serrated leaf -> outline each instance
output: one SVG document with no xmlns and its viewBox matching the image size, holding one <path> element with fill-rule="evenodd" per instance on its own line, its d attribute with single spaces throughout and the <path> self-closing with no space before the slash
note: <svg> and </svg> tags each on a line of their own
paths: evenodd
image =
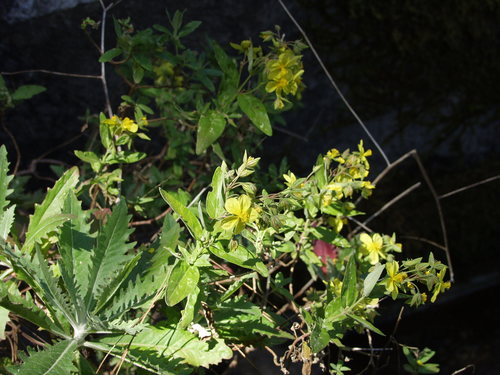
<svg viewBox="0 0 500 375">
<path fill-rule="evenodd" d="M 32 354 L 25 360 L 23 365 L 18 370 L 15 374 L 18 375 L 67 375 L 77 370 L 73 364 L 73 359 L 74 353 L 77 348 L 77 344 L 75 340 L 64 340 L 52 346 L 47 345 L 44 350 L 39 351 Z"/>
<path fill-rule="evenodd" d="M 92 258 L 92 265 L 90 269 L 87 294 L 85 299 L 87 308 L 89 312 L 100 296 L 105 286 L 112 282 L 123 267 L 125 263 L 129 261 L 132 256 L 127 254 L 134 245 L 134 243 L 127 243 L 129 236 L 134 230 L 129 228 L 128 223 L 130 216 L 127 215 L 127 205 L 122 199 L 119 204 L 115 206 L 112 213 L 108 218 L 106 223 L 98 233 L 97 241 Z"/>
<path fill-rule="evenodd" d="M 18 279 L 25 281 L 36 292 L 38 296 L 44 303 L 46 308 L 49 310 L 52 317 L 57 322 L 57 326 L 62 327 L 64 322 L 59 319 L 62 312 L 70 322 L 71 320 L 71 310 L 64 299 L 51 274 L 45 275 L 49 272 L 47 264 L 37 250 L 37 256 L 32 259 L 31 255 L 20 251 L 16 248 L 12 248 L 5 246 L 3 250 L 5 254 L 9 259 Z"/>
<path fill-rule="evenodd" d="M 358 295 L 357 284 L 357 274 L 355 256 L 351 255 L 347 263 L 341 291 L 341 295 L 342 303 L 344 307 L 351 306 L 355 301 Z"/>
<path fill-rule="evenodd" d="M 44 238 L 49 233 L 57 229 L 68 218 L 60 215 L 66 196 L 70 190 L 74 188 L 78 182 L 78 169 L 75 166 L 64 173 L 55 184 L 53 188 L 48 190 L 44 201 L 39 205 L 35 206 L 34 214 L 30 216 L 30 221 L 26 235 L 26 240 L 21 251 L 31 253 L 35 244 Z"/>
<path fill-rule="evenodd" d="M 196 312 L 200 307 L 201 303 L 199 300 L 200 288 L 195 287 L 191 289 L 186 301 L 178 326 L 183 329 L 186 329 L 193 320 Z"/>
<path fill-rule="evenodd" d="M 241 94 L 237 96 L 237 101 L 240 108 L 248 117 L 253 124 L 261 131 L 268 136 L 272 136 L 272 129 L 268 114 L 264 105 L 259 99 L 254 96 L 250 94 Z"/>
<path fill-rule="evenodd" d="M 9 201 L 7 200 L 7 196 L 11 194 L 13 190 L 8 188 L 8 186 L 13 177 L 8 175 L 8 171 L 9 163 L 7 157 L 7 150 L 3 144 L 0 148 L 0 213 L 2 213 L 4 209 L 8 205 Z"/>
<path fill-rule="evenodd" d="M 224 174 L 221 168 L 219 166 L 215 171 L 212 178 L 211 187 L 212 190 L 207 194 L 206 203 L 206 210 L 208 214 L 211 218 L 215 219 L 221 216 L 224 212 L 224 199 L 223 195 L 224 179 Z"/>
<path fill-rule="evenodd" d="M 201 114 L 198 124 L 196 147 L 196 153 L 200 154 L 204 151 L 219 138 L 222 134 L 226 125 L 226 120 L 223 114 L 220 113 L 213 110 L 209 110 L 206 114 Z"/>
<path fill-rule="evenodd" d="M 61 274 L 73 303 L 78 306 L 85 296 L 88 288 L 89 277 L 88 277 L 91 264 L 91 259 L 92 251 L 95 241 L 90 234 L 90 225 L 87 221 L 89 214 L 82 210 L 80 203 L 73 192 L 70 192 L 65 201 L 63 208 L 64 213 L 70 215 L 70 219 L 64 223 L 61 229 L 59 240 L 59 252 L 61 256 L 60 265 Z"/>
<path fill-rule="evenodd" d="M 190 265 L 186 262 L 181 260 L 176 265 L 172 271 L 169 278 L 166 291 L 166 303 L 170 306 L 174 306 L 188 296 L 197 285 L 200 275 L 197 267 Z"/>
<path fill-rule="evenodd" d="M 264 317 L 262 308 L 245 299 L 244 297 L 236 297 L 236 298 L 221 302 L 213 308 L 214 320 L 216 324 L 219 335 L 233 341 L 264 344 L 265 341 L 271 344 L 276 344 L 288 339 L 293 339 L 293 336 L 286 332 L 279 329 L 280 325 L 284 323 L 284 319 L 278 315 L 268 311 L 266 313 L 266 317 Z"/>
<path fill-rule="evenodd" d="M 203 367 L 207 368 L 211 365 L 215 365 L 219 363 L 224 359 L 230 359 L 233 354 L 231 349 L 220 339 L 215 340 L 203 341 L 199 339 L 193 334 L 185 330 L 172 326 L 167 326 L 163 327 L 158 325 L 154 327 L 152 326 L 146 328 L 133 337 L 129 335 L 111 336 L 103 338 L 99 342 L 116 348 L 120 351 L 129 346 L 131 350 L 137 349 L 156 354 L 161 356 L 165 362 L 176 361 L 196 367 Z"/>
<path fill-rule="evenodd" d="M 375 286 L 380 277 L 380 276 L 383 271 L 385 267 L 382 264 L 378 263 L 374 268 L 367 276 L 364 281 L 363 294 L 367 298 Z"/>
<path fill-rule="evenodd" d="M 10 232 L 12 225 L 14 221 L 14 217 L 15 205 L 10 206 L 5 212 L 1 213 L 0 211 L 0 239 L 6 240 L 8 235 Z"/>
<path fill-rule="evenodd" d="M 234 250 L 227 249 L 221 242 L 217 242 L 212 246 L 209 247 L 209 251 L 216 256 L 225 260 L 229 262 L 245 268 L 255 270 L 264 277 L 266 277 L 269 275 L 269 271 L 263 262 L 252 252 L 246 248 L 240 245 Z"/>
<path fill-rule="evenodd" d="M 180 217 L 190 232 L 193 237 L 197 239 L 201 239 L 203 231 L 201 224 L 196 216 L 183 204 L 174 197 L 174 195 L 160 188 L 159 190 L 162 197 L 169 205 Z"/>
<path fill-rule="evenodd" d="M 19 292 L 16 285 L 13 283 L 0 283 L 0 306 L 27 320 L 48 331 L 54 333 L 61 335 L 63 333 L 60 327 L 53 322 L 41 308 L 36 305 L 30 297 L 24 298 Z M 31 296 L 28 293 L 27 296 Z"/>
<path fill-rule="evenodd" d="M 46 91 L 46 88 L 42 86 L 36 85 L 24 85 L 17 88 L 17 89 L 12 95 L 12 99 L 15 100 L 24 100 L 29 99 L 36 95 Z"/>
<path fill-rule="evenodd" d="M 102 63 L 103 62 L 108 62 L 112 60 L 114 58 L 118 56 L 122 53 L 122 50 L 119 48 L 113 48 L 109 50 L 102 54 L 98 61 Z"/>
</svg>

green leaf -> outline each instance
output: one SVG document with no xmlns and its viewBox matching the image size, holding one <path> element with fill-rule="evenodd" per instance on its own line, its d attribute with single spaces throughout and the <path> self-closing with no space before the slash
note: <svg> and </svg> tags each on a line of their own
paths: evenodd
<svg viewBox="0 0 500 375">
<path fill-rule="evenodd" d="M 137 84 L 141 82 L 144 76 L 144 69 L 139 65 L 134 65 L 132 69 L 133 77 L 133 82 Z"/>
<path fill-rule="evenodd" d="M 207 194 L 206 203 L 206 209 L 209 216 L 214 219 L 219 218 L 224 212 L 224 199 L 223 195 L 224 181 L 224 174 L 221 168 L 219 166 L 215 171 L 212 178 L 211 186 L 212 190 Z"/>
<path fill-rule="evenodd" d="M 266 109 L 264 105 L 259 99 L 252 95 L 248 94 L 241 94 L 237 96 L 237 101 L 240 108 L 249 118 L 254 125 L 261 131 L 268 136 L 272 136 L 272 129 L 271 125 Z"/>
<path fill-rule="evenodd" d="M 0 148 L 0 213 L 3 213 L 4 208 L 8 206 L 9 202 L 6 198 L 14 191 L 12 189 L 8 189 L 8 186 L 13 177 L 13 176 L 8 175 L 8 171 L 9 163 L 7 157 L 7 151 L 4 145 L 1 145 Z"/>
<path fill-rule="evenodd" d="M 359 323 L 364 327 L 382 336 L 384 336 L 386 335 L 382 332 L 371 323 L 367 320 L 359 316 L 352 314 L 347 314 L 348 316 Z"/>
<path fill-rule="evenodd" d="M 269 275 L 269 271 L 263 262 L 258 258 L 256 254 L 244 247 L 240 245 L 235 249 L 233 250 L 228 249 L 228 247 L 223 245 L 221 242 L 218 242 L 213 245 L 209 247 L 209 251 L 216 256 L 225 260 L 229 262 L 245 268 L 255 270 L 264 277 L 266 277 Z"/>
<path fill-rule="evenodd" d="M 238 72 L 236 64 L 216 42 L 212 42 L 212 48 L 217 62 L 223 73 L 230 78 L 238 77 Z"/>
<path fill-rule="evenodd" d="M 132 354 L 134 354 L 134 349 L 139 349 L 153 356 L 161 356 L 163 362 L 168 363 L 182 363 L 197 367 L 201 366 L 207 368 L 211 365 L 215 365 L 219 363 L 224 359 L 230 359 L 233 354 L 231 349 L 220 339 L 203 340 L 198 339 L 195 335 L 187 331 L 174 326 L 164 326 L 157 325 L 145 328 L 135 336 L 125 335 L 117 335 L 105 337 L 99 340 L 99 343 L 106 344 L 106 348 L 112 349 L 112 347 L 116 348 L 115 353 L 122 353 L 124 349 L 130 347 Z"/>
<path fill-rule="evenodd" d="M 193 237 L 197 239 L 201 239 L 203 231 L 201 224 L 196 216 L 183 204 L 179 201 L 170 193 L 160 188 L 159 190 L 162 197 L 169 205 L 180 217 L 190 232 Z"/>
<path fill-rule="evenodd" d="M 198 124 L 197 138 L 196 147 L 196 153 L 199 155 L 204 151 L 219 138 L 222 134 L 226 125 L 226 120 L 223 114 L 217 112 L 213 110 L 209 110 L 206 114 L 201 114 Z"/>
<path fill-rule="evenodd" d="M 199 310 L 201 303 L 199 300 L 200 288 L 196 286 L 197 287 L 191 288 L 191 289 L 186 301 L 184 309 L 183 309 L 181 318 L 178 324 L 181 329 L 186 329 L 193 320 L 196 312 Z"/>
<path fill-rule="evenodd" d="M 120 48 L 113 48 L 109 50 L 102 54 L 98 61 L 102 63 L 111 61 L 112 59 L 118 56 L 122 53 L 122 49 Z"/>
<path fill-rule="evenodd" d="M 90 234 L 90 225 L 87 221 L 89 216 L 88 212 L 82 210 L 80 203 L 73 192 L 70 192 L 65 201 L 63 208 L 64 213 L 70 215 L 70 219 L 62 225 L 59 240 L 59 252 L 61 256 L 59 265 L 62 277 L 74 304 L 79 304 L 78 301 L 84 298 L 87 292 L 89 279 L 89 273 L 92 262 L 92 257 L 95 240 Z"/>
<path fill-rule="evenodd" d="M 346 266 L 346 269 L 343 281 L 341 292 L 341 297 L 344 308 L 350 306 L 355 302 L 358 294 L 357 285 L 357 276 L 356 263 L 354 255 L 351 255 Z"/>
<path fill-rule="evenodd" d="M 92 264 L 89 274 L 89 280 L 86 301 L 87 311 L 90 311 L 93 306 L 94 302 L 98 300 L 100 295 L 106 286 L 114 280 L 122 269 L 125 263 L 129 261 L 132 256 L 127 254 L 134 245 L 134 243 L 127 243 L 129 235 L 134 231 L 128 227 L 128 223 L 130 216 L 127 215 L 127 207 L 123 198 L 118 205 L 114 208 L 112 213 L 103 227 L 100 231 L 97 238 L 97 243 L 92 256 Z"/>
<path fill-rule="evenodd" d="M 12 99 L 15 100 L 24 100 L 29 99 L 36 95 L 46 91 L 46 88 L 42 86 L 36 85 L 24 85 L 17 88 L 17 89 L 12 95 Z"/>
<path fill-rule="evenodd" d="M 17 285 L 13 282 L 7 283 L 4 282 L 0 284 L 0 305 L 10 311 L 28 321 L 35 324 L 45 330 L 54 333 L 61 335 L 63 333 L 60 327 L 53 322 L 46 313 L 46 312 L 36 305 L 28 292 L 25 299 L 17 289 Z"/>
<path fill-rule="evenodd" d="M 108 125 L 103 122 L 106 120 L 106 116 L 102 113 L 101 112 L 99 116 L 100 122 L 99 129 L 101 142 L 105 149 L 109 149 L 112 145 L 112 138 L 109 125 Z"/>
<path fill-rule="evenodd" d="M 166 248 L 172 251 L 176 248 L 179 238 L 181 232 L 181 228 L 174 218 L 171 214 L 167 214 L 165 217 L 162 228 L 160 239 L 160 247 Z"/>
<path fill-rule="evenodd" d="M 170 306 L 174 306 L 188 296 L 196 286 L 199 280 L 200 275 L 197 267 L 189 265 L 187 262 L 181 260 L 177 263 L 169 277 L 166 293 L 166 303 Z"/>
<path fill-rule="evenodd" d="M 384 270 L 385 266 L 379 263 L 377 264 L 376 264 L 374 268 L 367 276 L 364 281 L 363 294 L 363 296 L 368 297 L 379 279 L 381 274 Z"/>
<path fill-rule="evenodd" d="M 39 242 L 51 232 L 56 230 L 62 223 L 68 219 L 67 217 L 60 215 L 66 196 L 70 190 L 74 188 L 78 182 L 78 169 L 75 166 L 64 173 L 55 184 L 53 188 L 49 189 L 43 202 L 39 205 L 35 205 L 34 214 L 30 216 L 30 221 L 26 235 L 26 239 L 22 249 L 22 251 L 31 253 L 35 244 Z"/>
<path fill-rule="evenodd" d="M 15 205 L 10 206 L 5 212 L 1 213 L 0 211 L 0 239 L 5 240 L 6 240 L 8 235 L 10 232 L 12 225 L 14 221 L 14 217 Z"/>
<path fill-rule="evenodd" d="M 178 37 L 181 38 L 190 34 L 196 30 L 201 24 L 201 22 L 199 21 L 191 21 L 184 25 L 181 30 L 178 34 Z"/>
<path fill-rule="evenodd" d="M 255 343 L 264 345 L 267 343 L 273 345 L 288 339 L 293 339 L 293 336 L 286 332 L 279 329 L 280 325 L 284 323 L 284 319 L 278 315 L 268 311 L 264 318 L 262 308 L 245 299 L 245 297 L 235 297 L 237 298 L 220 303 L 213 308 L 214 319 L 219 335 L 232 341 L 250 343 Z"/>
<path fill-rule="evenodd" d="M 15 374 L 18 375 L 67 375 L 77 370 L 72 362 L 73 360 L 74 353 L 77 349 L 77 342 L 74 340 L 64 340 L 52 346 L 48 344 L 44 350 L 31 354 L 24 362 L 24 363 Z"/>
<path fill-rule="evenodd" d="M 318 353 L 328 345 L 330 341 L 330 337 L 327 331 L 323 327 L 323 318 L 317 317 L 314 325 L 311 331 L 310 345 L 311 349 L 314 353 Z"/>
<path fill-rule="evenodd" d="M 9 315 L 9 310 L 3 307 L 0 307 L 0 341 L 4 340 L 5 338 L 5 329 L 6 325 L 9 321 L 10 320 Z"/>
<path fill-rule="evenodd" d="M 162 289 L 166 283 L 171 268 L 168 264 L 170 254 L 166 249 L 160 248 L 153 253 L 146 251 L 140 252 L 140 258 L 135 266 L 128 275 L 126 280 L 120 284 L 119 289 L 114 294 L 113 298 L 102 305 L 99 314 L 109 320 L 118 319 L 125 313 L 131 309 L 138 308 L 151 301 L 158 291 Z M 107 297 L 104 292 L 103 298 Z"/>
</svg>

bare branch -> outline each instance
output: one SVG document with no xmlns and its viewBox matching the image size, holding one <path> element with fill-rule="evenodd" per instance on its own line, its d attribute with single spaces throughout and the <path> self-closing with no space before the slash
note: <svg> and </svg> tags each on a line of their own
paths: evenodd
<svg viewBox="0 0 500 375">
<path fill-rule="evenodd" d="M 78 74 L 74 73 L 70 73 L 60 72 L 43 69 L 32 69 L 28 70 L 24 70 L 12 72 L 0 72 L 1 75 L 13 75 L 31 73 L 42 73 L 60 76 L 70 77 L 81 78 L 97 79 L 101 79 L 101 76 L 97 75 Z"/>
<path fill-rule="evenodd" d="M 321 67 L 327 76 L 330 82 L 346 106 L 357 121 L 374 144 L 382 156 L 387 165 L 389 166 L 390 162 L 385 153 L 379 144 L 372 135 L 366 126 L 344 96 L 323 62 L 310 40 L 304 30 L 293 16 L 285 5 L 282 0 L 278 0 L 278 1 L 284 10 L 303 36 L 315 57 L 318 61 Z"/>
<path fill-rule="evenodd" d="M 480 181 L 463 187 L 444 194 L 439 196 L 438 198 L 441 199 L 448 197 L 467 190 L 481 185 L 495 180 L 500 179 L 500 175 L 495 175 L 497 176 L 490 177 L 486 179 Z"/>
</svg>

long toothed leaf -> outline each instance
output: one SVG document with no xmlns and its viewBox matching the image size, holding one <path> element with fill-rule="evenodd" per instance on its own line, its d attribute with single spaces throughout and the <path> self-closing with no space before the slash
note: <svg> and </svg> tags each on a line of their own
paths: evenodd
<svg viewBox="0 0 500 375">
<path fill-rule="evenodd" d="M 70 190 L 74 188 L 78 182 L 78 169 L 74 167 L 64 173 L 61 177 L 55 184 L 53 188 L 48 190 L 45 198 L 43 202 L 35 207 L 34 214 L 30 216 L 30 223 L 29 223 L 25 241 L 22 251 L 31 253 L 35 244 L 40 242 L 44 238 L 51 232 L 57 230 L 61 224 L 69 218 L 61 214 L 63 206 L 66 196 Z"/>
</svg>

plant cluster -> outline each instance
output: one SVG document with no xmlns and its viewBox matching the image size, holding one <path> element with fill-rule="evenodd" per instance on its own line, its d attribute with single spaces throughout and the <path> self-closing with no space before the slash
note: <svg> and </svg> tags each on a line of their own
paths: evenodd
<svg viewBox="0 0 500 375">
<path fill-rule="evenodd" d="M 368 180 L 370 151 L 360 142 L 356 150 L 331 150 L 319 156 L 309 175 L 298 177 L 283 164 L 278 173 L 258 173 L 259 158 L 248 155 L 246 150 L 256 151 L 260 137 L 272 134 L 272 121 L 279 121 L 281 112 L 291 108 L 303 88 L 302 42 L 286 42 L 278 30 L 262 32 L 263 46 L 255 46 L 250 39 L 231 46 L 240 54 L 233 59 L 213 40 L 203 53 L 187 47 L 183 39 L 200 27 L 197 21 L 183 24 L 181 11 L 170 17 L 170 28 L 158 25 L 137 32 L 129 19 L 115 21 L 117 46 L 101 54 L 100 63 L 112 65 L 129 87 L 115 113 L 88 116 L 89 123 L 94 126 L 101 142 L 91 142 L 87 150 L 74 153 L 85 164 L 65 171 L 32 212 L 24 232 L 21 215 L 9 198 L 13 176 L 9 175 L 6 148 L 0 147 L 0 260 L 3 267 L 0 306 L 37 326 L 51 342 L 39 351 L 29 350 L 20 363 L 5 364 L 5 371 L 14 374 L 96 374 L 103 366 L 117 373 L 190 374 L 231 359 L 234 352 L 251 347 L 271 347 L 288 342 L 288 351 L 274 362 L 287 374 L 288 362 L 302 362 L 304 374 L 314 363 L 325 362 L 330 351 L 338 358 L 326 364 L 333 375 L 348 372 L 345 337 L 350 332 L 372 332 L 383 335 L 374 322 L 381 301 L 398 298 L 415 307 L 433 301 L 451 285 L 445 279 L 447 267 L 430 255 L 426 258 L 404 259 L 395 235 L 365 232 L 351 236 L 350 220 L 361 213 L 356 208 L 356 199 L 369 197 L 375 186 Z M 426 364 L 434 352 L 401 346 L 413 373 L 437 373 L 436 364 Z M 297 293 L 296 268 L 305 267 L 311 280 Z M 87 18 L 81 26 L 90 33 L 99 24 Z M 156 142 L 165 144 L 158 154 L 144 151 Z"/>
</svg>

